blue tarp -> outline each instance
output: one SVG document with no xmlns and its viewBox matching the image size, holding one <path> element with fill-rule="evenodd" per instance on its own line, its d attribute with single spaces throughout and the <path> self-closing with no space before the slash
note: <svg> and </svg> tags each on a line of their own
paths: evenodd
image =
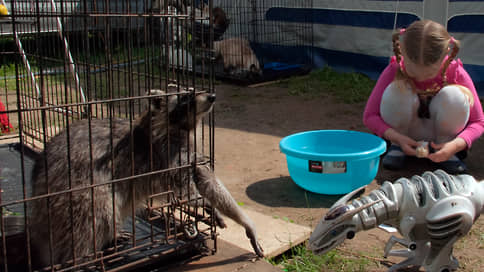
<svg viewBox="0 0 484 272">
<path fill-rule="evenodd" d="M 388 63 L 389 58 L 393 53 L 391 49 L 391 34 L 394 29 L 407 26 L 414 21 L 431 15 L 424 13 L 424 5 L 429 5 L 424 1 L 400 1 L 378 0 L 376 1 L 314 1 L 314 8 L 287 7 L 281 6 L 268 8 L 265 13 L 265 21 L 280 23 L 282 29 L 286 24 L 289 29 L 291 24 L 309 24 L 313 29 L 312 40 L 307 42 L 307 47 L 287 48 L 275 46 L 272 50 L 267 50 L 267 44 L 256 47 L 257 54 L 279 54 L 291 58 L 312 57 L 314 67 L 321 67 L 328 65 L 340 70 L 359 72 L 366 74 L 375 80 Z M 482 52 L 482 46 L 484 42 L 484 1 L 472 1 L 450 0 L 447 7 L 441 9 L 447 12 L 447 21 L 441 23 L 447 25 L 449 33 L 461 42 L 462 47 L 458 55 L 474 82 L 480 96 L 484 96 L 484 58 Z M 432 14 L 438 19 L 438 14 Z"/>
</svg>

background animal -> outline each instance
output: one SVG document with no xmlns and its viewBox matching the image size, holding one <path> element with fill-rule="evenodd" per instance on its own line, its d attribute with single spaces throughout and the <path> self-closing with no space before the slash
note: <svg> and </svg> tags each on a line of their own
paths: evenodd
<svg viewBox="0 0 484 272">
<path fill-rule="evenodd" d="M 213 29 L 213 40 L 219 40 L 225 32 L 230 24 L 230 20 L 224 10 L 220 7 L 212 7 L 212 20 L 206 20 L 210 17 L 210 12 L 208 3 L 195 3 L 195 7 L 191 5 L 191 1 L 167 0 L 153 0 L 152 3 L 151 11 L 155 13 L 179 14 L 192 15 L 192 14 L 197 18 L 193 27 L 193 32 L 190 33 L 194 42 L 199 45 L 207 47 L 210 37 L 212 27 Z M 184 25 L 181 21 L 175 22 L 168 18 L 167 23 L 169 28 L 181 29 L 180 25 Z M 171 39 L 178 37 L 181 38 L 183 33 L 173 33 L 167 37 Z M 192 31 L 191 24 L 186 31 Z M 161 31 L 164 31 L 164 27 L 161 27 Z"/>
<path fill-rule="evenodd" d="M 212 10 L 212 15 L 213 35 L 213 40 L 216 41 L 220 40 L 230 24 L 230 20 L 224 10 L 220 7 L 214 7 Z M 193 35 L 194 40 L 202 44 L 206 47 L 209 40 L 210 40 L 211 30 L 210 28 L 212 27 L 206 19 L 202 24 L 195 24 L 195 35 Z M 207 3 L 203 8 L 196 8 L 195 11 L 197 17 L 204 18 L 208 18 L 210 14 L 209 13 L 209 7 Z"/>
<path fill-rule="evenodd" d="M 112 134 L 109 120 L 91 120 L 90 128 L 87 120 L 78 121 L 70 125 L 68 129 L 54 137 L 45 147 L 43 155 L 35 164 L 33 172 L 33 196 L 40 196 L 49 192 L 59 192 L 72 188 L 79 189 L 71 193 L 62 193 L 32 202 L 30 211 L 31 241 L 34 248 L 40 252 L 38 265 L 43 266 L 64 263 L 74 258 L 80 258 L 101 250 L 119 236 L 118 232 L 122 229 L 123 221 L 132 214 L 132 205 L 136 210 L 145 207 L 147 197 L 154 192 L 164 191 L 170 186 L 177 196 L 187 197 L 188 186 L 198 196 L 198 191 L 217 209 L 245 227 L 255 251 L 259 256 L 263 256 L 262 250 L 258 244 L 256 230 L 254 224 L 239 208 L 230 194 L 216 178 L 212 170 L 202 165 L 193 171 L 164 171 L 158 174 L 114 183 L 107 182 L 113 179 L 119 179 L 184 164 L 195 157 L 189 136 L 200 120 L 212 109 L 215 98 L 215 94 L 201 93 L 196 95 L 192 92 L 178 95 L 173 94 L 167 95 L 164 91 L 153 90 L 151 108 L 133 121 L 131 130 L 129 120 L 116 119 L 112 121 Z M 91 184 L 99 184 L 93 188 L 85 188 Z M 114 138 L 112 151 L 110 137 Z M 50 253 L 50 245 L 52 245 L 52 257 Z"/>
<path fill-rule="evenodd" d="M 247 73 L 251 76 L 257 75 L 261 75 L 262 71 L 258 60 L 250 45 L 248 40 L 240 38 L 229 38 L 222 40 L 218 41 L 214 41 L 214 49 L 216 58 L 221 59 L 223 63 L 224 70 L 229 73 L 233 75 L 238 75 L 242 74 Z"/>
</svg>

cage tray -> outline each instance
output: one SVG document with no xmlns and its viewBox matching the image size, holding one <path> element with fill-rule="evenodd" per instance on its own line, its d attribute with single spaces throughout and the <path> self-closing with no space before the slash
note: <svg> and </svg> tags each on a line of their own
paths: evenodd
<svg viewBox="0 0 484 272">
<path fill-rule="evenodd" d="M 137 243 L 136 245 L 139 249 L 128 252 L 120 255 L 114 256 L 104 261 L 104 268 L 98 267 L 91 271 L 104 271 L 115 270 L 122 267 L 124 271 L 146 271 L 152 265 L 157 264 L 156 267 L 165 266 L 169 265 L 173 260 L 173 255 L 188 255 L 194 248 L 198 248 L 204 241 L 203 232 L 196 240 L 186 241 L 179 239 L 174 243 L 167 244 L 161 243 L 150 244 L 150 237 L 151 231 L 162 234 L 154 235 L 154 239 L 163 241 L 165 237 L 162 230 L 139 217 L 135 217 L 136 222 L 135 226 Z M 131 238 L 125 242 L 120 243 L 118 251 L 127 250 L 131 248 Z M 122 229 L 131 232 L 132 222 L 131 218 L 128 218 Z"/>
<path fill-rule="evenodd" d="M 302 75 L 306 74 L 310 72 L 310 67 L 300 64 L 291 64 L 276 62 L 265 63 L 263 69 L 263 76 L 257 77 L 253 83 L 258 83 L 277 80 L 288 77 Z"/>
<path fill-rule="evenodd" d="M 275 62 L 264 64 L 262 76 L 246 73 L 232 74 L 225 71 L 222 64 L 214 64 L 214 73 L 217 79 L 230 81 L 232 83 L 244 85 L 247 85 L 265 82 L 272 81 L 292 76 L 303 75 L 309 73 L 310 69 L 309 67 L 304 65 L 298 64 L 287 64 Z M 200 64 L 195 66 L 197 74 L 203 74 Z"/>
</svg>

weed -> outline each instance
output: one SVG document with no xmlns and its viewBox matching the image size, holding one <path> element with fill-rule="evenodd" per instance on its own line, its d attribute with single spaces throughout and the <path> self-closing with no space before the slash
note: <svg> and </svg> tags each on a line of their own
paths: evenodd
<svg viewBox="0 0 484 272">
<path fill-rule="evenodd" d="M 4 207 L 2 209 L 2 215 L 5 216 L 20 216 L 21 214 L 17 212 L 13 212 Z"/>
<path fill-rule="evenodd" d="M 322 69 L 315 70 L 304 76 L 293 77 L 283 80 L 279 84 L 280 86 L 288 88 L 290 95 L 312 98 L 326 95 L 330 95 L 335 97 L 342 102 L 351 104 L 366 101 L 376 82 L 373 80 L 362 74 L 356 73 L 341 73 L 334 71 L 331 67 L 326 67 Z"/>
<path fill-rule="evenodd" d="M 280 267 L 284 271 L 306 272 L 327 271 L 367 271 L 366 268 L 371 262 L 365 258 L 353 258 L 346 256 L 342 256 L 338 250 L 332 250 L 323 255 L 315 255 L 309 250 L 307 250 L 305 245 L 299 245 L 292 248 L 287 252 L 279 257 L 270 259 L 269 262 L 273 265 Z"/>
</svg>

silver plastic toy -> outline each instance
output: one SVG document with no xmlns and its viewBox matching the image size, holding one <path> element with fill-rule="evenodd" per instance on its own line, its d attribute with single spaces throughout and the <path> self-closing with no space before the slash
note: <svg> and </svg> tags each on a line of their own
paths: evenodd
<svg viewBox="0 0 484 272">
<path fill-rule="evenodd" d="M 323 254 L 339 245 L 346 239 L 352 239 L 358 231 L 371 229 L 383 224 L 396 228 L 404 239 L 392 236 L 387 243 L 384 250 L 384 257 L 391 256 L 407 257 L 404 261 L 390 267 L 388 271 L 394 271 L 407 267 L 422 267 L 427 271 L 446 272 L 456 270 L 459 265 L 457 259 L 452 256 L 453 245 L 460 238 L 467 234 L 475 221 L 484 210 L 484 182 L 477 182 L 471 175 L 462 175 L 454 176 L 440 170 L 433 172 L 426 172 L 421 176 L 414 176 L 410 179 L 401 178 L 393 183 L 387 181 L 378 189 L 372 191 L 366 195 L 348 202 L 364 188 L 360 188 L 343 197 L 334 204 L 316 227 L 310 237 L 308 248 L 317 254 Z M 405 249 L 391 250 L 396 243 L 403 245 Z"/>
</svg>

